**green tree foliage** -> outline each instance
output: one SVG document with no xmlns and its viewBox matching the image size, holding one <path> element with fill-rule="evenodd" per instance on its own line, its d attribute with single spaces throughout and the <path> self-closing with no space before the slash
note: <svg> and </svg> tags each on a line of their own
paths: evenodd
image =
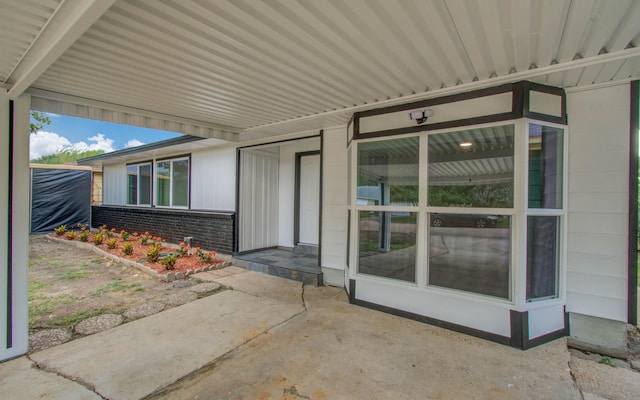
<svg viewBox="0 0 640 400">
<path fill-rule="evenodd" d="M 61 164 L 72 163 L 80 159 L 100 155 L 105 152 L 102 150 L 89 150 L 85 151 L 69 150 L 64 150 L 58 153 L 50 155 L 46 155 L 36 159 L 30 161 L 33 163 L 42 164 Z"/>
<path fill-rule="evenodd" d="M 42 129 L 45 125 L 49 125 L 52 121 L 46 115 L 37 111 L 31 111 L 30 129 L 30 133 L 36 133 Z"/>
</svg>

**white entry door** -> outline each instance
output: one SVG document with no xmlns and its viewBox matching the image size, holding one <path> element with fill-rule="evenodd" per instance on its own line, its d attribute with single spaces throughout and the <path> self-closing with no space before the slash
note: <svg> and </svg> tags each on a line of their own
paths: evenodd
<svg viewBox="0 0 640 400">
<path fill-rule="evenodd" d="M 315 155 L 307 155 L 300 158 L 299 213 L 299 243 L 305 244 L 318 245 L 319 224 L 320 166 L 320 154 Z"/>
</svg>

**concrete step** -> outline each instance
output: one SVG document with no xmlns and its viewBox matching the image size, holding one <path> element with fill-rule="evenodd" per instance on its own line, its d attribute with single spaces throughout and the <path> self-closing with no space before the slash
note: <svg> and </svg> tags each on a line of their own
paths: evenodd
<svg viewBox="0 0 640 400">
<path fill-rule="evenodd" d="M 232 259 L 232 264 L 239 267 L 244 268 L 248 270 L 267 274 L 304 283 L 305 285 L 322 286 L 323 284 L 323 274 L 319 266 L 307 266 L 303 265 L 289 266 L 285 266 L 268 263 L 254 261 L 241 258 L 243 256 L 234 256 Z"/>
<path fill-rule="evenodd" d="M 293 253 L 296 255 L 307 255 L 318 256 L 318 246 L 303 244 L 297 244 L 293 249 Z"/>
</svg>

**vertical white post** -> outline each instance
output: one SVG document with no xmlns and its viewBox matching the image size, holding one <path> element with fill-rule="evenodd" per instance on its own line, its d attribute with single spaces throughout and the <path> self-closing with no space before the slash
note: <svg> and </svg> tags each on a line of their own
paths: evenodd
<svg viewBox="0 0 640 400">
<path fill-rule="evenodd" d="M 29 199 L 29 126 L 30 96 L 24 95 L 11 102 L 4 92 L 0 96 L 0 162 L 2 166 L 0 170 L 0 361 L 19 356 L 28 351 L 28 291 L 27 287 L 28 267 Z"/>
</svg>

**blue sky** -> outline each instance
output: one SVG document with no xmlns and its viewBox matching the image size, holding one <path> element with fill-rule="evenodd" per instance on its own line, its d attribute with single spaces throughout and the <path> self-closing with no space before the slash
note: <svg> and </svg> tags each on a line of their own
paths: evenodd
<svg viewBox="0 0 640 400">
<path fill-rule="evenodd" d="M 54 154 L 63 150 L 71 149 L 80 151 L 100 149 L 108 152 L 155 142 L 179 136 L 179 133 L 143 128 L 88 119 L 45 113 L 52 123 L 44 126 L 41 131 L 30 136 L 30 160 L 49 154 Z"/>
</svg>

